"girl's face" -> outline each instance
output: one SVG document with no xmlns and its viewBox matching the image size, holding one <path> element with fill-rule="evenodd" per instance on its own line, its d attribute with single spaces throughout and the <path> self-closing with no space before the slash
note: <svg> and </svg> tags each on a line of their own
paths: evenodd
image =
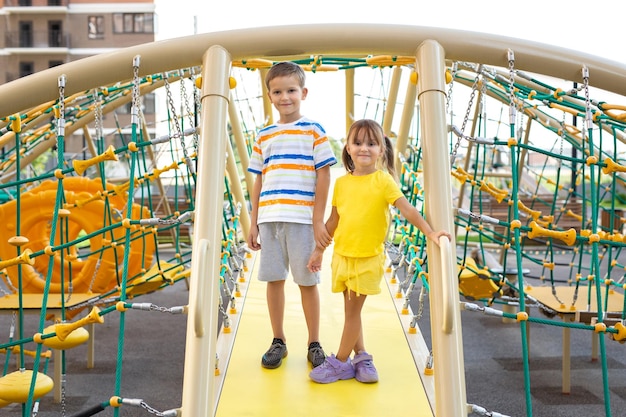
<svg viewBox="0 0 626 417">
<path fill-rule="evenodd" d="M 307 95 L 307 89 L 300 86 L 297 76 L 283 76 L 272 79 L 269 83 L 268 93 L 270 100 L 280 115 L 279 123 L 288 123 L 296 121 L 301 118 L 300 109 L 301 101 L 305 99 Z"/>
<path fill-rule="evenodd" d="M 364 175 L 374 172 L 377 168 L 376 164 L 382 152 L 382 147 L 376 138 L 371 135 L 367 129 L 359 129 L 355 134 L 350 137 L 347 146 L 347 151 L 354 163 L 355 169 L 353 174 L 360 175 Z"/>
</svg>

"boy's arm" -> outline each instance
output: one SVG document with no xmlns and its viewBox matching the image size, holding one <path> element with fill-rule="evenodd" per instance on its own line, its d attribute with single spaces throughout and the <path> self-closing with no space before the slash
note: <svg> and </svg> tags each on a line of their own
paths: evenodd
<svg viewBox="0 0 626 417">
<path fill-rule="evenodd" d="M 260 195 L 262 184 L 262 175 L 257 173 L 250 195 L 251 210 L 250 213 L 250 229 L 249 234 L 247 238 L 247 243 L 249 248 L 253 250 L 259 250 L 261 246 L 258 241 L 258 226 L 257 222 L 258 218 L 258 208 Z"/>
<path fill-rule="evenodd" d="M 323 257 L 323 253 L 326 247 L 324 247 L 317 245 L 311 255 L 307 265 L 308 269 L 312 272 L 317 272 L 321 270 L 321 266 Z M 336 207 L 333 206 L 331 212 L 330 216 L 325 225 L 327 232 L 331 237 L 331 241 L 337 227 L 339 218 L 338 213 Z"/>
<path fill-rule="evenodd" d="M 415 207 L 411 205 L 405 197 L 401 197 L 394 202 L 394 206 L 399 209 L 400 212 L 404 218 L 419 229 L 425 235 L 436 243 L 438 243 L 438 238 L 441 236 L 447 236 L 451 241 L 451 235 L 446 231 L 434 231 L 429 224 Z"/>
<path fill-rule="evenodd" d="M 313 224 L 315 240 L 317 245 L 323 248 L 327 247 L 332 242 L 332 237 L 327 230 L 324 223 L 324 216 L 327 203 L 328 195 L 330 184 L 330 166 L 328 165 L 316 170 L 317 177 L 316 182 L 313 216 Z"/>
</svg>

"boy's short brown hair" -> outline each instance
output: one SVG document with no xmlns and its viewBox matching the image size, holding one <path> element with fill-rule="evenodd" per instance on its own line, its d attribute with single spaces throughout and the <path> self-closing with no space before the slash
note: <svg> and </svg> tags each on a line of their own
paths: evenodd
<svg viewBox="0 0 626 417">
<path fill-rule="evenodd" d="M 265 83 L 267 88 L 269 89 L 269 84 L 272 79 L 279 77 L 290 76 L 294 76 L 298 79 L 300 87 L 304 88 L 305 82 L 306 77 L 304 71 L 298 64 L 288 61 L 283 61 L 285 62 L 280 62 L 273 65 L 268 72 L 265 78 Z"/>
</svg>

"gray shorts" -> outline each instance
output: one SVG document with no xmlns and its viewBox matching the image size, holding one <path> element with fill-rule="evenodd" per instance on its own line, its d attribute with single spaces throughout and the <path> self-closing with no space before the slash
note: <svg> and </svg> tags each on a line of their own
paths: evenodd
<svg viewBox="0 0 626 417">
<path fill-rule="evenodd" d="M 259 223 L 259 237 L 261 245 L 260 262 L 258 277 L 260 281 L 268 282 L 286 280 L 290 270 L 296 284 L 304 286 L 312 286 L 320 283 L 320 277 L 319 272 L 313 273 L 308 270 L 307 265 L 309 258 L 315 247 L 315 241 L 312 225 L 282 222 Z"/>
</svg>

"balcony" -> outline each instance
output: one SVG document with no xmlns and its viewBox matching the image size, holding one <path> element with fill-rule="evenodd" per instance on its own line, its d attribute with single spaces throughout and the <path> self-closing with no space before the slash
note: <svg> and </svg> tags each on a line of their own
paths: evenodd
<svg viewBox="0 0 626 417">
<path fill-rule="evenodd" d="M 5 33 L 5 48 L 30 48 L 34 49 L 39 48 L 69 48 L 70 44 L 70 34 L 57 31 L 33 31 L 29 32 L 25 31 L 10 31 Z"/>
</svg>

